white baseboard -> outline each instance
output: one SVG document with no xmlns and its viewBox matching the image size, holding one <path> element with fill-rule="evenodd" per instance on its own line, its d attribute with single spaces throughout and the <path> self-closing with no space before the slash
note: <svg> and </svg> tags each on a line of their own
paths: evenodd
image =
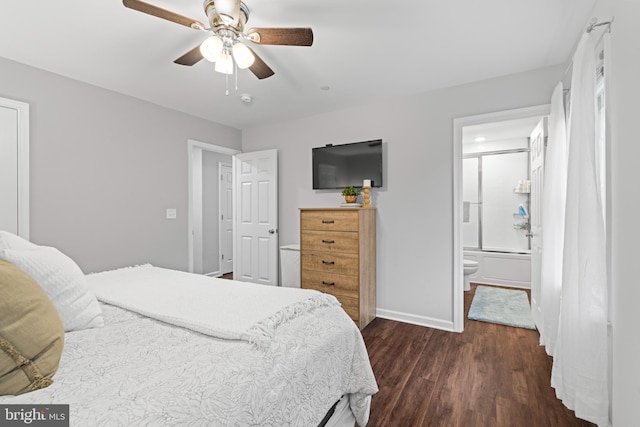
<svg viewBox="0 0 640 427">
<path fill-rule="evenodd" d="M 389 310 L 381 309 L 377 308 L 376 311 L 376 316 L 381 318 L 428 327 L 447 331 L 454 332 L 454 326 L 452 321 L 445 321 L 438 319 L 423 316 L 419 316 L 411 314 Z"/>
</svg>

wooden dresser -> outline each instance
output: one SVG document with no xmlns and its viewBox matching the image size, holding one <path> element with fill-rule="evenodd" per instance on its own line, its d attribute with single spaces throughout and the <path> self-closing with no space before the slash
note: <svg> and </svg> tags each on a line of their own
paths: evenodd
<svg viewBox="0 0 640 427">
<path fill-rule="evenodd" d="M 301 288 L 314 289 L 334 295 L 341 303 L 344 310 L 356 323 L 361 330 L 375 318 L 376 304 L 376 210 L 372 208 L 300 208 Z"/>
</svg>

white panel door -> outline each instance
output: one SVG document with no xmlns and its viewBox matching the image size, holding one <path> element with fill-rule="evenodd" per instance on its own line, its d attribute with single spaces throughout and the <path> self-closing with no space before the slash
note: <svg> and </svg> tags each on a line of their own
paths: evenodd
<svg viewBox="0 0 640 427">
<path fill-rule="evenodd" d="M 0 197 L 2 201 L 0 204 L 0 230 L 5 230 L 18 235 L 18 135 L 17 131 L 18 127 L 18 113 L 16 109 L 4 107 L 0 106 Z"/>
<path fill-rule="evenodd" d="M 278 282 L 278 215 L 277 206 L 278 202 L 277 161 L 277 149 L 254 152 L 234 155 L 233 172 L 235 179 L 235 214 L 234 279 L 238 280 L 277 286 Z"/>
<path fill-rule="evenodd" d="M 220 213 L 220 234 L 220 271 L 222 275 L 233 271 L 233 205 L 232 201 L 233 187 L 233 179 L 232 166 L 220 163 L 219 168 L 221 176 L 220 183 L 220 201 L 219 205 Z"/>
<path fill-rule="evenodd" d="M 539 302 L 541 297 L 541 271 L 542 239 L 541 204 L 544 179 L 544 166 L 545 148 L 547 129 L 547 119 L 545 116 L 539 123 L 530 136 L 530 178 L 531 182 L 530 195 L 530 208 L 529 217 L 530 230 L 528 235 L 531 239 L 531 292 L 532 316 L 537 325 L 541 324 L 541 318 L 542 314 L 539 306 Z"/>
</svg>

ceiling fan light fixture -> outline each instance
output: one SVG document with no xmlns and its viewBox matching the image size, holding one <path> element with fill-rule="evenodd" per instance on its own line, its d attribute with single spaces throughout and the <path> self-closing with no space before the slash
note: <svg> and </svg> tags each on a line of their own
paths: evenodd
<svg viewBox="0 0 640 427">
<path fill-rule="evenodd" d="M 233 59 L 231 55 L 227 52 L 222 52 L 215 65 L 215 71 L 221 73 L 231 75 L 229 74 L 233 74 Z"/>
<path fill-rule="evenodd" d="M 238 68 L 245 69 L 251 66 L 255 62 L 255 57 L 249 48 L 242 43 L 238 42 L 234 44 L 232 49 L 233 57 L 237 64 Z"/>
<path fill-rule="evenodd" d="M 228 94 L 228 76 L 236 73 L 236 92 L 237 90 L 237 68 L 248 68 L 255 77 L 261 80 L 273 76 L 274 72 L 257 53 L 247 46 L 248 42 L 263 45 L 298 46 L 311 46 L 313 42 L 313 32 L 311 28 L 295 27 L 269 28 L 265 27 L 245 29 L 249 16 L 249 8 L 240 0 L 203 0 L 203 8 L 207 18 L 206 25 L 196 20 L 148 3 L 144 0 L 123 0 L 124 6 L 139 12 L 210 34 L 207 39 L 172 62 L 184 66 L 191 66 L 204 59 L 215 63 L 215 70 L 226 75 Z"/>
<path fill-rule="evenodd" d="M 224 23 L 226 25 L 233 26 L 237 24 L 239 20 L 240 10 L 240 0 L 215 0 L 214 5 L 216 11 Z"/>
<path fill-rule="evenodd" d="M 221 56 L 223 52 L 223 48 L 224 44 L 221 38 L 215 35 L 213 35 L 206 39 L 200 46 L 200 51 L 204 58 L 211 62 L 216 62 Z"/>
</svg>

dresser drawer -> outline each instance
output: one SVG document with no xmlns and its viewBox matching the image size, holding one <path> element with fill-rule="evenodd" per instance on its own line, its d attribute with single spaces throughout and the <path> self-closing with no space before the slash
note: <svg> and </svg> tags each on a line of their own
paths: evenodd
<svg viewBox="0 0 640 427">
<path fill-rule="evenodd" d="M 301 254 L 301 268 L 305 269 L 337 274 L 358 276 L 359 270 L 358 255 L 351 253 L 343 253 L 319 252 L 303 251 Z"/>
<path fill-rule="evenodd" d="M 305 286 L 304 281 L 302 287 L 308 289 L 314 289 L 335 296 L 340 303 L 344 311 L 348 314 L 350 318 L 356 322 L 358 322 L 360 318 L 360 312 L 359 301 L 357 293 L 347 291 L 343 294 L 344 289 L 334 286 L 328 286 L 324 285 L 316 286 L 314 283 L 310 286 Z M 304 270 L 303 275 L 304 277 Z"/>
<path fill-rule="evenodd" d="M 340 296 L 336 296 L 341 305 L 344 310 L 349 316 L 350 318 L 356 322 L 358 322 L 360 318 L 359 315 L 359 306 L 358 299 L 356 298 Z"/>
<path fill-rule="evenodd" d="M 350 276 L 328 273 L 317 271 L 301 269 L 301 288 L 313 289 L 339 296 L 358 298 L 359 290 L 358 276 Z"/>
<path fill-rule="evenodd" d="M 304 232 L 301 236 L 301 251 L 333 252 L 358 253 L 359 243 L 358 233 L 354 232 L 328 231 L 310 231 Z"/>
<path fill-rule="evenodd" d="M 300 218 L 300 226 L 301 230 L 315 230 L 338 231 L 358 231 L 358 211 L 352 211 L 328 210 L 316 211 L 311 210 L 309 211 L 302 211 Z"/>
</svg>

